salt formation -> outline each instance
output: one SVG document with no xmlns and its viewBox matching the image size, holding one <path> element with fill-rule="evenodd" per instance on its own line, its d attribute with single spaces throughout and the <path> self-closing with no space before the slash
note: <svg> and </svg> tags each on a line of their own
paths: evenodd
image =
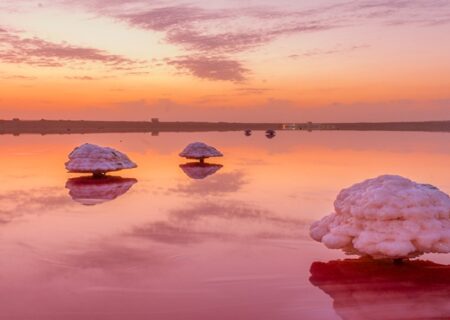
<svg viewBox="0 0 450 320">
<path fill-rule="evenodd" d="M 218 164 L 193 163 L 188 163 L 180 165 L 180 167 L 184 172 L 186 175 L 193 179 L 199 180 L 204 179 L 209 176 L 215 173 L 222 168 L 222 165 Z"/>
<path fill-rule="evenodd" d="M 435 187 L 430 185 L 416 183 L 401 176 L 385 175 L 374 179 L 370 179 L 341 191 L 334 203 L 335 212 L 312 224 L 310 234 L 313 239 L 324 243 L 328 248 L 337 249 L 342 249 L 350 253 L 372 256 L 374 258 L 404 258 L 419 255 L 423 253 L 450 253 L 450 197 Z"/>
<path fill-rule="evenodd" d="M 101 179 L 97 179 L 90 177 L 81 177 L 69 179 L 66 184 L 66 188 L 69 189 L 69 194 L 73 200 L 85 205 L 96 205 L 113 200 L 129 191 L 129 190 L 138 180 L 131 178 L 126 178 L 107 176 Z"/>
<path fill-rule="evenodd" d="M 213 147 L 201 142 L 196 142 L 188 145 L 179 155 L 188 159 L 194 159 L 199 160 L 202 164 L 206 158 L 215 157 L 221 157 L 224 155 L 223 154 Z"/>
<path fill-rule="evenodd" d="M 69 161 L 65 163 L 66 168 L 69 172 L 80 173 L 91 173 L 95 176 L 103 176 L 106 172 L 117 171 L 124 169 L 136 168 L 138 166 L 133 162 L 124 154 L 112 148 L 106 147 L 102 147 L 92 144 L 83 144 L 72 151 L 69 156 Z"/>
</svg>

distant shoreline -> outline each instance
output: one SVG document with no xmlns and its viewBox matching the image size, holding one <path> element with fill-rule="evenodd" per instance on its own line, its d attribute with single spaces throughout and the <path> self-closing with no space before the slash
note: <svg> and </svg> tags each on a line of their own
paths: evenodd
<svg viewBox="0 0 450 320">
<path fill-rule="evenodd" d="M 165 132 L 207 132 L 242 131 L 248 129 L 258 131 L 271 129 L 276 130 L 283 130 L 314 131 L 318 130 L 335 131 L 383 131 L 428 132 L 450 132 L 450 121 L 400 122 L 377 122 L 371 123 L 367 122 L 349 123 L 253 123 L 213 122 L 160 122 L 157 118 L 150 121 L 94 121 L 72 120 L 26 120 L 14 119 L 12 120 L 0 120 L 0 134 L 7 135 L 34 134 L 78 134 L 101 133 L 150 133 L 154 135 Z"/>
</svg>

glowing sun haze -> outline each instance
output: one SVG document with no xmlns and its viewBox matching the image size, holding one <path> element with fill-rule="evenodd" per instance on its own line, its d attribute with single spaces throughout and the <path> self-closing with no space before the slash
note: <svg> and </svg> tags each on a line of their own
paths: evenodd
<svg viewBox="0 0 450 320">
<path fill-rule="evenodd" d="M 450 0 L 303 1 L 227 0 L 214 1 L 198 0 L 186 1 L 172 0 L 0 0 L 0 118 L 18 117 L 29 119 L 112 119 L 138 120 L 159 117 L 163 120 L 259 121 L 378 121 L 401 120 L 450 120 Z"/>
</svg>

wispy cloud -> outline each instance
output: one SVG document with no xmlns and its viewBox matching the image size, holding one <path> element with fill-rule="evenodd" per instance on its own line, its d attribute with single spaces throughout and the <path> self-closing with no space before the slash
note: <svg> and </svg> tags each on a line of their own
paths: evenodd
<svg viewBox="0 0 450 320">
<path fill-rule="evenodd" d="M 163 32 L 167 43 L 181 47 L 189 52 L 185 57 L 168 60 L 168 64 L 187 70 L 194 76 L 210 80 L 243 81 L 248 70 L 233 55 L 261 46 L 275 40 L 280 37 L 292 34 L 321 31 L 339 27 L 334 21 L 327 20 L 319 21 L 311 20 L 299 21 L 297 17 L 290 15 L 288 20 L 276 10 L 265 8 L 246 8 L 242 10 L 234 9 L 208 10 L 198 7 L 180 5 L 168 7 L 154 8 L 149 11 L 115 15 L 117 18 L 135 27 L 153 31 Z"/>
<path fill-rule="evenodd" d="M 93 48 L 75 46 L 67 43 L 54 43 L 38 38 L 27 38 L 21 36 L 16 32 L 3 29 L 0 33 L 0 62 L 4 63 L 21 64 L 25 64 L 44 67 L 58 67 L 67 66 L 68 63 L 75 64 L 98 63 L 111 68 L 115 68 L 119 69 L 132 67 L 138 64 L 139 62 L 119 55 L 115 55 L 99 49 Z"/>
<path fill-rule="evenodd" d="M 322 49 L 318 48 L 302 52 L 303 53 L 289 55 L 289 58 L 293 59 L 297 59 L 301 57 L 305 57 L 307 58 L 321 56 L 332 55 L 353 52 L 358 50 L 370 48 L 370 45 L 366 44 L 362 44 L 360 45 L 355 45 L 346 47 L 346 46 L 341 45 L 337 45 L 329 49 Z"/>
<path fill-rule="evenodd" d="M 107 16 L 136 28 L 161 33 L 166 43 L 179 47 L 185 51 L 184 57 L 168 59 L 166 63 L 202 79 L 228 81 L 241 81 L 246 78 L 249 70 L 237 56 L 250 50 L 255 50 L 285 37 L 297 36 L 307 33 L 318 33 L 340 28 L 358 28 L 362 26 L 374 24 L 390 27 L 398 27 L 408 25 L 430 27 L 450 23 L 450 2 L 446 0 L 370 0 L 333 2 L 314 6 L 309 4 L 307 9 L 300 3 L 295 3 L 288 8 L 277 4 L 253 6 L 237 3 L 229 3 L 223 7 L 209 8 L 201 6 L 201 2 L 189 4 L 171 1 L 169 5 L 166 1 L 123 0 L 54 0 L 56 4 L 67 6 L 80 6 L 97 14 Z M 82 48 L 67 44 L 56 44 L 37 39 L 10 39 L 6 42 L 3 38 L 9 33 L 2 28 L 0 32 L 0 42 L 14 44 L 7 50 L 2 50 L 0 61 L 21 62 L 35 65 L 58 66 L 64 61 L 91 62 L 100 63 L 126 71 L 133 62 L 124 57 L 91 48 Z M 298 55 L 313 56 L 340 53 L 338 49 L 318 49 Z"/>
<path fill-rule="evenodd" d="M 154 8 L 144 12 L 131 13 L 116 16 L 133 26 L 149 30 L 163 32 L 168 43 L 181 47 L 195 55 L 218 55 L 227 60 L 237 60 L 230 56 L 263 46 L 282 37 L 314 32 L 322 32 L 337 28 L 352 27 L 373 22 L 379 22 L 387 26 L 409 24 L 424 25 L 443 24 L 450 20 L 448 16 L 441 12 L 450 9 L 449 1 L 403 1 L 399 0 L 385 1 L 351 1 L 319 6 L 315 8 L 306 10 L 286 10 L 282 8 L 264 6 L 208 10 L 197 7 L 178 5 L 168 7 Z M 235 81 L 242 78 L 243 70 L 238 70 L 242 65 L 238 67 L 235 61 L 233 68 L 238 76 L 215 76 L 219 68 L 209 59 L 201 61 L 195 58 L 191 61 L 179 61 L 174 64 L 190 70 L 192 75 L 211 80 L 226 80 Z M 356 50 L 361 47 L 355 46 L 348 48 L 337 48 L 329 50 L 319 50 L 302 54 L 304 56 L 316 56 Z"/>
<path fill-rule="evenodd" d="M 236 60 L 233 60 L 224 56 L 204 56 L 195 55 L 191 56 L 185 56 L 167 60 L 168 64 L 173 66 L 182 71 L 188 72 L 190 74 L 199 78 L 210 80 L 219 80 L 226 81 L 241 82 L 245 80 L 249 70 L 244 67 L 242 63 Z"/>
<path fill-rule="evenodd" d="M 69 80 L 74 80 L 89 81 L 100 80 L 112 78 L 110 76 L 108 77 L 101 77 L 83 76 L 66 76 L 65 78 Z"/>
<path fill-rule="evenodd" d="M 133 26 L 154 31 L 161 31 L 166 33 L 166 41 L 171 44 L 183 46 L 187 50 L 206 52 L 222 53 L 226 52 L 231 53 L 241 52 L 270 42 L 283 35 L 327 30 L 341 26 L 333 19 L 300 19 L 296 14 L 278 11 L 271 8 L 255 8 L 207 10 L 198 7 L 175 6 L 152 9 L 144 13 L 140 12 L 116 16 L 122 20 Z M 239 23 L 240 19 L 245 21 Z"/>
<path fill-rule="evenodd" d="M 273 90 L 268 88 L 249 87 L 248 87 L 243 87 L 239 88 L 236 88 L 235 91 L 239 95 L 260 95 L 269 93 L 269 92 Z"/>
<path fill-rule="evenodd" d="M 262 34 L 257 32 L 227 33 L 212 34 L 204 33 L 203 34 L 195 30 L 190 30 L 181 28 L 176 30 L 171 30 L 167 35 L 166 42 L 176 45 L 180 45 L 189 50 L 204 52 L 235 53 L 241 52 L 268 42 L 273 38 L 270 34 Z"/>
<path fill-rule="evenodd" d="M 0 79 L 13 80 L 35 80 L 38 78 L 33 76 L 19 75 L 0 75 Z"/>
<path fill-rule="evenodd" d="M 182 26 L 192 25 L 194 23 L 204 21 L 209 21 L 226 18 L 226 17 L 230 16 L 222 11 L 209 11 L 198 7 L 186 6 L 180 5 L 182 6 L 176 6 L 155 8 L 144 12 L 139 12 L 130 14 L 118 15 L 117 18 L 121 19 L 132 25 L 151 30 L 160 31 L 165 31 Z"/>
</svg>

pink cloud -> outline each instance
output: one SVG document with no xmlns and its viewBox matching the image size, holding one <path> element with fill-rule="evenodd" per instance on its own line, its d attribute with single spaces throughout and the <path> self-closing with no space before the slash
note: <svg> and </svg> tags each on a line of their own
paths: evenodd
<svg viewBox="0 0 450 320">
<path fill-rule="evenodd" d="M 341 45 L 337 45 L 329 49 L 320 49 L 318 48 L 306 51 L 302 53 L 294 54 L 287 56 L 290 58 L 296 60 L 294 59 L 298 59 L 301 57 L 309 58 L 318 56 L 322 56 L 340 54 L 347 53 L 359 50 L 364 49 L 370 48 L 370 46 L 366 44 L 362 44 L 360 45 L 355 45 L 347 47 Z"/>
<path fill-rule="evenodd" d="M 195 22 L 222 19 L 228 16 L 224 11 L 208 11 L 198 7 L 180 6 L 173 6 L 171 7 L 165 7 L 157 8 L 143 12 L 118 16 L 118 18 L 126 21 L 130 24 L 136 26 L 146 29 L 158 31 L 164 31 L 181 26 L 189 25 Z"/>
<path fill-rule="evenodd" d="M 4 30 L 0 34 L 0 62 L 4 63 L 21 64 L 26 64 L 45 67 L 58 67 L 67 66 L 67 64 L 99 63 L 109 67 L 116 68 L 132 67 L 140 62 L 118 55 L 111 54 L 99 49 L 74 46 L 66 43 L 54 43 L 38 38 L 24 38 L 19 36 L 16 32 L 11 32 Z"/>
<path fill-rule="evenodd" d="M 297 18 L 293 20 L 285 21 L 280 12 L 265 8 L 241 10 L 230 9 L 224 10 L 206 10 L 198 7 L 178 6 L 157 8 L 143 12 L 116 16 L 131 25 L 150 30 L 164 32 L 168 43 L 183 47 L 192 53 L 185 57 L 168 60 L 168 64 L 187 71 L 194 76 L 205 79 L 214 80 L 237 81 L 243 81 L 248 71 L 242 64 L 228 55 L 239 53 L 268 43 L 283 35 L 327 30 L 338 26 L 329 22 L 311 21 L 299 22 Z M 220 22 L 229 22 L 242 16 L 260 20 L 256 26 L 243 29 L 239 28 L 225 32 L 214 32 L 212 27 Z M 261 23 L 265 20 L 276 20 L 269 23 Z"/>
<path fill-rule="evenodd" d="M 244 51 L 254 47 L 263 45 L 274 40 L 278 37 L 291 34 L 329 30 L 340 26 L 337 22 L 330 19 L 316 20 L 307 20 L 304 16 L 301 22 L 297 12 L 283 12 L 269 8 L 255 8 L 208 10 L 197 7 L 174 6 L 153 9 L 145 12 L 116 16 L 131 25 L 145 29 L 165 32 L 167 42 L 173 44 L 182 46 L 191 51 L 209 51 L 236 53 Z M 220 33 L 213 31 L 216 25 L 222 23 L 229 23 L 241 18 L 257 19 L 252 25 L 235 28 L 235 30 Z M 218 30 L 224 30 L 220 26 Z"/>
<path fill-rule="evenodd" d="M 1 79 L 14 80 L 34 80 L 38 78 L 32 76 L 18 75 L 2 75 L 4 76 L 0 76 Z"/>
<path fill-rule="evenodd" d="M 112 78 L 111 76 L 100 77 L 84 76 L 66 76 L 65 78 L 69 80 L 78 80 L 89 81 L 100 80 Z"/>
<path fill-rule="evenodd" d="M 370 23 L 370 21 L 380 21 L 386 25 L 413 24 L 442 24 L 449 20 L 448 11 L 450 4 L 447 0 L 421 1 L 417 0 L 407 1 L 400 0 L 386 1 L 354 1 L 320 6 L 307 10 L 287 10 L 280 8 L 263 6 L 228 9 L 205 10 L 199 7 L 177 6 L 156 8 L 143 12 L 132 13 L 116 16 L 131 25 L 150 30 L 165 32 L 168 43 L 182 46 L 189 50 L 198 51 L 207 51 L 214 50 L 220 52 L 238 53 L 271 42 L 282 36 L 310 32 L 326 31 L 330 29 Z M 233 25 L 233 21 L 246 18 L 254 20 L 226 32 L 218 33 L 216 27 L 222 23 Z"/>
<path fill-rule="evenodd" d="M 210 34 L 202 34 L 194 30 L 180 28 L 169 32 L 168 32 L 166 40 L 172 44 L 181 45 L 190 50 L 208 52 L 212 51 L 221 52 L 235 53 L 244 51 L 250 48 L 255 47 L 268 42 L 273 38 L 270 34 L 261 34 L 256 32 L 243 33 L 232 33 Z"/>
<path fill-rule="evenodd" d="M 266 88 L 248 87 L 243 87 L 239 88 L 236 88 L 235 91 L 239 95 L 263 95 L 268 93 L 272 91 L 272 89 Z"/>
<path fill-rule="evenodd" d="M 283 37 L 314 32 L 322 32 L 337 28 L 351 28 L 357 26 L 371 24 L 381 24 L 385 26 L 401 26 L 407 24 L 422 26 L 434 26 L 450 23 L 450 2 L 446 0 L 372 0 L 350 1 L 317 5 L 305 10 L 300 4 L 293 4 L 289 9 L 275 4 L 250 7 L 245 4 L 236 3 L 225 8 L 208 9 L 198 6 L 181 4 L 174 0 L 169 7 L 165 1 L 125 0 L 56 0 L 56 3 L 73 6 L 81 6 L 100 14 L 115 18 L 137 28 L 163 33 L 167 43 L 178 46 L 188 51 L 187 56 L 219 56 L 230 61 L 236 61 L 234 55 L 261 47 Z M 17 52 L 0 55 L 1 60 L 24 60 L 30 63 L 54 66 L 61 64 L 61 60 L 99 62 L 112 66 L 116 69 L 127 70 L 129 64 L 124 57 L 109 54 L 100 50 L 85 48 L 78 48 L 64 44 L 54 44 L 50 47 L 47 43 L 37 45 L 41 50 L 19 49 L 19 58 Z M 229 77 L 234 82 L 237 77 L 213 76 L 218 72 L 216 64 L 203 61 L 201 64 L 196 61 L 187 62 L 176 59 L 172 64 L 187 70 L 191 70 L 191 74 L 212 80 L 222 80 Z M 239 62 L 236 75 L 243 74 L 247 71 Z M 327 54 L 339 53 L 339 51 L 328 50 Z M 226 70 L 234 69 L 229 65 Z M 206 70 L 209 65 L 212 69 Z"/>
<path fill-rule="evenodd" d="M 186 71 L 191 74 L 202 79 L 241 82 L 246 79 L 246 75 L 249 71 L 238 61 L 230 59 L 226 57 L 216 56 L 199 56 L 196 55 L 192 56 L 186 56 L 168 60 L 167 64 L 174 66 L 180 70 Z"/>
</svg>

